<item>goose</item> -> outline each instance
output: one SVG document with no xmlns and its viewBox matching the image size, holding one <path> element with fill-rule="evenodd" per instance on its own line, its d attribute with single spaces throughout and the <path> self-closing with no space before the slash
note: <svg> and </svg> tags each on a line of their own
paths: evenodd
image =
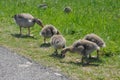
<svg viewBox="0 0 120 80">
<path fill-rule="evenodd" d="M 44 37 L 44 43 L 48 43 L 46 41 L 47 38 L 51 38 L 52 36 L 56 34 L 56 35 L 61 33 L 59 33 L 59 32 L 53 25 L 49 24 L 50 25 L 45 25 L 42 29 L 40 33 L 41 36 Z"/>
<path fill-rule="evenodd" d="M 58 55 L 58 51 L 56 50 L 60 49 L 65 48 L 66 42 L 65 38 L 61 35 L 53 35 L 51 38 L 50 42 L 51 44 L 54 48 L 55 49 L 54 54 L 57 55 Z"/>
<path fill-rule="evenodd" d="M 68 47 L 64 48 L 61 52 L 61 57 L 63 57 L 64 58 L 66 53 L 69 51 L 69 52 L 73 53 L 77 53 L 82 55 L 82 56 L 81 60 L 83 65 L 84 61 L 84 58 L 88 58 L 86 57 L 93 52 L 93 51 L 98 50 L 100 49 L 98 45 L 90 41 L 82 39 L 82 40 L 75 41 L 70 47 Z"/>
<path fill-rule="evenodd" d="M 42 21 L 40 19 L 34 18 L 31 14 L 27 13 L 19 13 L 21 14 L 17 14 L 13 16 L 14 19 L 16 23 L 20 28 L 20 35 L 22 35 L 22 26 L 24 28 L 28 28 L 28 34 L 30 37 L 30 27 L 34 26 L 35 22 L 36 23 L 42 27 L 43 27 Z"/>
<path fill-rule="evenodd" d="M 89 34 L 87 34 L 84 38 L 84 39 L 95 43 L 100 47 L 105 47 L 106 46 L 105 43 L 102 38 L 101 38 L 97 35 L 93 33 Z M 98 54 L 97 58 L 99 58 L 99 51 L 97 51 L 97 56 Z M 91 55 L 88 56 L 91 57 Z"/>
</svg>

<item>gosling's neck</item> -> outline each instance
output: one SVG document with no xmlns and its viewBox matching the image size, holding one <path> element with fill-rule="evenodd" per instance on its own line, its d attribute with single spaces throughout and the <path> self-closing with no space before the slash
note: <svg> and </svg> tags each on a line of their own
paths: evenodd
<svg viewBox="0 0 120 80">
<path fill-rule="evenodd" d="M 33 22 L 35 22 L 43 28 L 44 26 L 42 23 L 42 21 L 36 18 L 35 19 L 34 17 Z"/>
<path fill-rule="evenodd" d="M 65 48 L 65 53 L 70 52 L 74 52 L 72 47 L 69 47 Z"/>
</svg>

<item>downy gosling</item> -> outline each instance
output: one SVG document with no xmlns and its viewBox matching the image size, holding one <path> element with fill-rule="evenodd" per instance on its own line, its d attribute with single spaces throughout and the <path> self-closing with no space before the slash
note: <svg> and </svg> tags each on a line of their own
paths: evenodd
<svg viewBox="0 0 120 80">
<path fill-rule="evenodd" d="M 53 35 L 51 38 L 50 42 L 52 46 L 53 46 L 55 50 L 53 54 L 58 55 L 58 51 L 56 50 L 60 49 L 65 48 L 66 42 L 65 38 L 61 35 Z"/>
<path fill-rule="evenodd" d="M 98 50 L 100 49 L 98 45 L 90 41 L 86 40 L 77 40 L 79 41 L 75 41 L 72 46 L 64 48 L 61 52 L 61 57 L 63 57 L 64 58 L 66 53 L 69 51 L 69 52 L 73 53 L 77 53 L 82 55 L 81 61 L 83 65 L 84 61 L 84 58 L 88 58 L 86 57 L 93 52 L 93 51 Z"/>
<path fill-rule="evenodd" d="M 31 14 L 25 13 L 20 13 L 22 14 L 17 14 L 13 16 L 14 19 L 16 23 L 20 28 L 20 35 L 22 35 L 22 28 L 28 28 L 28 36 L 30 36 L 30 27 L 33 27 L 35 23 L 36 23 L 42 27 L 43 27 L 42 21 L 40 19 L 34 18 Z"/>
<path fill-rule="evenodd" d="M 48 43 L 46 41 L 47 38 L 50 38 L 54 35 L 60 34 L 58 30 L 52 25 L 45 25 L 42 29 L 40 33 L 40 35 L 44 37 L 44 43 Z"/>
<path fill-rule="evenodd" d="M 84 38 L 84 39 L 95 43 L 101 48 L 101 47 L 105 47 L 106 46 L 105 43 L 102 38 L 97 35 L 93 33 L 89 34 L 87 34 Z M 99 58 L 99 51 L 97 51 L 97 56 L 98 54 L 97 58 Z M 88 56 L 91 58 L 91 55 Z"/>
</svg>

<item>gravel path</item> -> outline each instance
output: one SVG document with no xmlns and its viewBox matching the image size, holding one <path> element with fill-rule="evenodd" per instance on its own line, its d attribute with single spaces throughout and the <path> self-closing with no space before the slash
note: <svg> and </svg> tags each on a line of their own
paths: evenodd
<svg viewBox="0 0 120 80">
<path fill-rule="evenodd" d="M 29 60 L 23 57 L 18 55 L 15 53 L 13 53 L 9 50 L 5 48 L 1 47 L 0 48 L 0 80 L 70 80 L 70 79 L 60 73 L 56 71 L 54 71 L 48 68 L 36 63 Z"/>
</svg>

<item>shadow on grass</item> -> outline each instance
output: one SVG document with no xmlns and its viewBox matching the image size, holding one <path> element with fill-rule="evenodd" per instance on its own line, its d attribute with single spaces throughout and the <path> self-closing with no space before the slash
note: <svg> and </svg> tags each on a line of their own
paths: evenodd
<svg viewBox="0 0 120 80">
<path fill-rule="evenodd" d="M 115 55 L 115 53 L 111 52 L 104 52 L 106 53 L 102 54 L 102 56 L 107 57 L 111 57 Z"/>
<path fill-rule="evenodd" d="M 43 43 L 39 46 L 42 48 L 46 48 L 51 46 L 51 44 L 49 43 Z"/>
<path fill-rule="evenodd" d="M 14 37 L 19 38 L 31 38 L 35 39 L 35 37 L 33 36 L 26 35 L 14 34 L 10 34 Z"/>
<path fill-rule="evenodd" d="M 48 56 L 58 59 L 62 59 L 60 54 L 55 55 L 54 53 Z"/>
<path fill-rule="evenodd" d="M 102 60 L 95 58 L 89 58 L 91 59 L 86 59 L 90 62 L 87 64 L 82 64 L 81 62 L 75 61 L 77 62 L 72 61 L 66 62 L 61 61 L 61 63 L 71 64 L 74 65 L 86 67 L 91 66 L 95 66 L 95 67 L 99 66 L 100 63 L 102 63 Z"/>
</svg>

